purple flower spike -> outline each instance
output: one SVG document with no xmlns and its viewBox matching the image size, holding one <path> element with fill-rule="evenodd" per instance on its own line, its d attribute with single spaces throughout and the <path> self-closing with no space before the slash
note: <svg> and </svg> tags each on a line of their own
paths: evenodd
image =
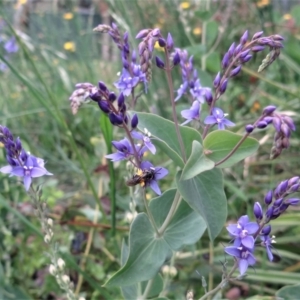
<svg viewBox="0 0 300 300">
<path fill-rule="evenodd" d="M 220 130 L 224 130 L 226 125 L 228 127 L 235 126 L 235 124 L 229 120 L 225 118 L 223 111 L 220 108 L 214 107 L 212 111 L 212 115 L 206 117 L 204 121 L 205 124 L 210 125 L 218 124 L 218 129 Z"/>
<path fill-rule="evenodd" d="M 239 247 L 229 246 L 224 249 L 226 253 L 238 259 L 238 263 L 240 274 L 243 275 L 245 274 L 250 264 L 250 266 L 251 266 L 255 264 L 256 262 L 255 258 L 252 253 L 252 251 L 244 247 Z"/>
<path fill-rule="evenodd" d="M 146 182 L 146 186 L 150 186 L 151 188 L 156 194 L 161 195 L 161 191 L 158 185 L 157 181 L 163 178 L 168 175 L 168 170 L 162 167 L 155 167 L 148 161 L 143 161 L 141 164 L 140 168 L 143 170 L 148 169 L 153 169 L 154 167 L 154 178 L 148 182 Z"/>
<path fill-rule="evenodd" d="M 240 40 L 240 43 L 243 45 L 247 42 L 248 38 L 248 30 L 246 30 L 242 36 Z"/>
<path fill-rule="evenodd" d="M 198 101 L 194 101 L 190 109 L 184 110 L 181 113 L 182 117 L 188 120 L 181 124 L 182 125 L 184 125 L 192 121 L 193 120 L 199 120 L 200 114 L 200 103 Z"/>
<path fill-rule="evenodd" d="M 254 222 L 249 222 L 249 218 L 246 214 L 245 216 L 240 217 L 237 223 L 238 224 L 232 224 L 227 226 L 226 228 L 231 236 L 235 238 L 234 242 L 234 246 L 238 247 L 242 245 L 250 249 L 253 249 L 254 245 L 254 238 L 250 235 L 256 233 L 259 228 L 258 224 Z"/>
<path fill-rule="evenodd" d="M 263 216 L 263 211 L 260 203 L 259 202 L 255 202 L 253 210 L 253 212 L 257 220 L 262 220 Z"/>
<path fill-rule="evenodd" d="M 165 65 L 162 59 L 161 59 L 157 56 L 155 57 L 156 65 L 158 68 L 164 69 Z"/>
<path fill-rule="evenodd" d="M 254 126 L 250 124 L 246 125 L 245 128 L 246 132 L 250 133 L 254 130 Z"/>
</svg>

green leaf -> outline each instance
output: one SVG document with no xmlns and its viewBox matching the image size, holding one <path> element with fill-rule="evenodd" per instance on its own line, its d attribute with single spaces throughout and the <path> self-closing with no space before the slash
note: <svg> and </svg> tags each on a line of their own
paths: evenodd
<svg viewBox="0 0 300 300">
<path fill-rule="evenodd" d="M 207 135 L 203 142 L 204 152 L 208 158 L 215 162 L 219 161 L 226 157 L 235 146 L 241 140 L 243 136 L 229 131 L 223 130 L 216 130 Z M 259 146 L 259 142 L 255 139 L 248 136 L 245 140 L 234 153 L 231 157 L 221 164 L 216 167 L 223 168 L 229 167 L 241 160 L 251 155 L 256 152 Z"/>
<path fill-rule="evenodd" d="M 153 136 L 160 140 L 155 140 L 155 144 L 164 152 L 175 162 L 177 166 L 183 167 L 184 166 L 181 152 L 179 143 L 177 137 L 174 123 L 168 120 L 156 115 L 148 113 L 135 113 L 138 115 L 139 123 L 138 125 L 139 129 L 144 130 L 145 127 L 150 131 Z M 194 129 L 184 126 L 180 126 L 180 131 L 185 149 L 186 155 L 188 157 L 190 156 L 192 149 L 192 143 L 195 139 L 202 144 L 202 138 L 198 131 Z M 133 112 L 130 113 L 133 115 Z"/>
<path fill-rule="evenodd" d="M 181 179 L 179 180 L 187 180 L 205 171 L 212 169 L 215 165 L 213 161 L 209 160 L 204 154 L 202 145 L 197 141 L 193 141 L 192 146 L 192 152 L 183 170 Z"/>
<path fill-rule="evenodd" d="M 172 250 L 176 250 L 180 249 L 184 245 L 188 245 L 193 244 L 198 241 L 203 234 L 206 228 L 206 225 L 202 217 L 193 210 L 191 208 L 185 201 L 181 201 L 180 205 L 163 235 L 164 240 L 166 241 Z M 172 205 L 176 194 L 177 189 L 172 189 L 167 191 L 161 196 L 153 199 L 150 204 L 149 207 L 152 213 L 156 223 L 159 227 L 163 224 Z"/>
<path fill-rule="evenodd" d="M 206 31 L 206 35 L 207 39 L 206 43 L 209 47 L 214 43 L 216 38 L 217 38 L 218 32 L 218 28 L 219 26 L 217 22 L 215 21 L 209 21 L 208 23 L 207 21 Z"/>
<path fill-rule="evenodd" d="M 220 70 L 221 63 L 220 54 L 217 52 L 212 52 L 207 56 L 206 61 L 206 66 L 208 71 L 216 73 Z"/>
<path fill-rule="evenodd" d="M 300 294 L 300 286 L 298 283 L 297 285 L 291 286 L 286 286 L 282 288 L 276 292 L 276 297 L 283 299 L 298 299 Z"/>
<path fill-rule="evenodd" d="M 207 11 L 199 10 L 195 12 L 195 16 L 199 18 L 202 21 L 207 21 L 212 17 L 213 13 L 212 11 Z"/>
<path fill-rule="evenodd" d="M 156 276 L 160 268 L 168 257 L 172 256 L 172 250 L 177 250 L 184 245 L 192 244 L 199 240 L 206 228 L 205 221 L 182 200 L 179 206 L 169 225 L 162 236 L 158 237 L 147 216 L 143 213 L 139 214 L 132 223 L 129 238 L 129 255 L 128 250 L 124 242 L 122 248 L 122 256 L 121 261 L 123 262 L 127 259 L 125 265 L 116 273 L 111 277 L 105 285 L 108 286 L 117 286 L 121 287 L 130 286 L 122 292 L 127 295 L 132 295 L 132 299 L 136 299 L 137 286 L 132 286 L 140 282 L 151 279 Z M 160 196 L 152 200 L 149 207 L 152 213 L 157 226 L 160 227 L 166 218 L 174 200 L 176 189 L 170 189 Z M 159 288 L 154 284 L 155 289 Z"/>
<path fill-rule="evenodd" d="M 191 179 L 184 181 L 180 180 L 181 175 L 181 171 L 177 173 L 176 180 L 179 191 L 183 198 L 204 220 L 207 226 L 208 232 L 211 240 L 215 239 L 222 229 L 227 217 L 227 203 L 223 185 L 223 178 L 221 170 L 215 168 L 204 172 Z"/>
<path fill-rule="evenodd" d="M 129 241 L 129 255 L 125 265 L 106 282 L 105 286 L 117 286 L 121 287 L 130 285 L 153 278 L 158 272 L 160 268 L 168 256 L 171 256 L 171 251 L 164 239 L 158 238 L 146 214 L 140 212 L 134 220 L 131 226 Z"/>
</svg>

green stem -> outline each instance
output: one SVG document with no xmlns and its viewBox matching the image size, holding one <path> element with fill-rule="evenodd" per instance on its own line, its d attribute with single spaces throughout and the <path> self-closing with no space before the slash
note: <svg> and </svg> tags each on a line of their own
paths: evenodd
<svg viewBox="0 0 300 300">
<path fill-rule="evenodd" d="M 172 79 L 171 72 L 172 68 L 170 66 L 170 59 L 169 54 L 167 49 L 165 47 L 165 60 L 166 66 L 165 68 L 167 79 L 169 89 L 171 105 L 172 105 L 172 113 L 175 126 L 176 133 L 180 147 L 183 160 L 186 162 L 186 155 L 184 146 L 181 134 L 180 132 L 178 120 L 176 110 L 175 102 L 173 81 Z"/>
<path fill-rule="evenodd" d="M 169 224 L 177 209 L 182 199 L 180 194 L 177 189 L 177 191 L 174 198 L 172 205 L 164 222 L 160 228 L 159 228 L 158 232 L 159 236 L 162 236 Z"/>
<path fill-rule="evenodd" d="M 152 287 L 154 280 L 155 279 L 150 279 L 147 283 L 147 285 L 142 296 L 138 298 L 138 300 L 142 300 L 147 299 L 147 297 Z"/>
<path fill-rule="evenodd" d="M 143 195 L 144 205 L 148 216 L 152 225 L 156 232 L 156 235 L 159 236 L 159 232 L 156 225 L 154 218 L 149 208 L 146 197 L 145 190 L 144 188 L 143 191 Z"/>
</svg>

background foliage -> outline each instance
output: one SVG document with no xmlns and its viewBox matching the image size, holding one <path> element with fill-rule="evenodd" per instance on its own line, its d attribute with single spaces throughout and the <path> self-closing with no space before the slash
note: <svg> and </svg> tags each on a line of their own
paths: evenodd
<svg viewBox="0 0 300 300">
<path fill-rule="evenodd" d="M 120 290 L 114 287 L 101 287 L 123 263 L 120 258 L 123 237 L 127 237 L 134 210 L 129 204 L 132 196 L 138 208 L 143 208 L 137 194 L 129 195 L 123 181 L 132 174 L 122 165 L 118 165 L 110 186 L 111 168 L 103 157 L 112 151 L 106 147 L 110 133 L 97 108 L 91 105 L 84 106 L 75 117 L 71 113 L 68 100 L 75 83 L 103 81 L 113 83 L 120 68 L 117 51 L 107 38 L 91 31 L 98 23 L 115 21 L 124 30 L 129 31 L 132 43 L 137 44 L 134 38 L 139 29 L 159 27 L 164 35 L 170 31 L 177 46 L 188 50 L 193 55 L 204 86 L 211 86 L 212 79 L 220 67 L 220 59 L 228 47 L 247 29 L 252 33 L 262 30 L 267 34 L 278 32 L 285 37 L 285 46 L 279 60 L 262 75 L 255 73 L 262 58 L 254 59 L 237 78 L 231 81 L 222 102 L 222 108 L 229 113 L 240 129 L 259 115 L 261 108 L 270 103 L 279 106 L 280 110 L 294 116 L 299 127 L 299 94 L 300 56 L 299 52 L 300 4 L 290 1 L 166 1 L 110 0 L 100 5 L 96 0 L 89 9 L 73 1 L 58 1 L 58 5 L 30 7 L 27 21 L 17 22 L 24 32 L 18 39 L 19 51 L 7 57 L 2 48 L 1 57 L 9 67 L 1 73 L 0 123 L 9 127 L 15 136 L 20 136 L 27 149 L 47 161 L 47 169 L 56 175 L 43 183 L 43 190 L 50 209 L 49 214 L 55 221 L 55 237 L 61 244 L 60 252 L 67 262 L 71 277 L 77 285 L 77 290 L 85 293 L 87 299 L 122 299 Z M 20 299 L 58 299 L 61 293 L 47 269 L 48 259 L 43 253 L 44 245 L 31 203 L 17 179 L 0 176 L 0 299 L 11 299 L 12 295 Z M 228 198 L 229 222 L 234 221 L 239 215 L 250 212 L 254 202 L 262 198 L 265 192 L 281 180 L 299 174 L 299 129 L 292 137 L 290 150 L 271 162 L 269 158 L 273 133 L 267 130 L 255 135 L 262 145 L 255 155 L 225 170 L 225 192 Z M 276 248 L 278 259 L 275 263 L 268 263 L 262 248 L 259 266 L 248 274 L 247 280 L 225 288 L 224 295 L 231 300 L 235 292 L 246 298 L 257 294 L 271 296 L 282 286 L 298 283 L 300 254 L 299 208 L 295 209 L 272 223 L 277 236 Z M 185 299 L 186 291 L 191 290 L 200 297 L 203 293 L 201 277 L 213 272 L 215 281 L 219 282 L 222 268 L 220 261 L 224 261 L 223 247 L 229 241 L 225 231 L 217 238 L 212 267 L 208 262 L 208 236 L 195 244 L 179 250 L 171 263 L 172 269 L 163 268 L 161 274 L 165 281 L 164 294 L 171 299 Z M 140 98 L 137 111 L 154 112 L 165 117 L 170 116 L 165 78 L 154 68 L 148 94 Z M 1 30 L 2 41 L 14 35 L 13 25 L 25 2 L 21 0 L 13 6 L 10 2 L 1 2 L 1 16 L 8 23 Z M 176 174 L 171 162 L 160 156 L 156 163 L 169 167 L 173 172 L 164 183 L 163 189 L 171 188 Z M 5 164 L 4 150 L 0 152 L 0 166 Z M 177 106 L 178 112 L 188 105 L 182 101 Z M 180 84 L 180 73 L 174 83 Z"/>
</svg>

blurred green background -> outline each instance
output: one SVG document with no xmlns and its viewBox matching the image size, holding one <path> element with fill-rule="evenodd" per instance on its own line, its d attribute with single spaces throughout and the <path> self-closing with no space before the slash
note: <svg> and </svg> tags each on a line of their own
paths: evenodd
<svg viewBox="0 0 300 300">
<path fill-rule="evenodd" d="M 105 126 L 105 118 L 93 104 L 83 106 L 76 115 L 72 115 L 68 100 L 76 83 L 104 81 L 112 90 L 121 68 L 118 49 L 109 37 L 92 31 L 98 24 L 115 22 L 123 33 L 128 30 L 132 47 L 138 46 L 135 36 L 141 29 L 159 27 L 164 36 L 171 31 L 176 47 L 187 49 L 194 58 L 194 63 L 198 70 L 202 85 L 211 87 L 213 78 L 219 70 L 222 57 L 233 41 L 237 42 L 247 28 L 251 35 L 262 30 L 268 35 L 277 33 L 285 37 L 284 46 L 280 58 L 260 75 L 256 71 L 267 52 L 258 54 L 243 69 L 242 74 L 231 80 L 226 93 L 219 104 L 237 125 L 233 130 L 243 133 L 243 127 L 257 118 L 265 105 L 274 104 L 293 118 L 299 128 L 300 90 L 300 1 L 243 0 L 205 1 L 152 0 L 148 1 L 128 0 L 106 0 L 4 1 L 0 2 L 0 57 L 3 62 L 0 67 L 0 124 L 9 127 L 13 134 L 20 137 L 26 150 L 47 160 L 47 169 L 55 175 L 42 181 L 44 196 L 49 206 L 49 214 L 55 221 L 55 238 L 59 243 L 60 255 L 65 259 L 77 292 L 89 299 L 121 299 L 122 295 L 118 289 L 101 287 L 120 266 L 120 252 L 122 239 L 128 236 L 129 226 L 135 212 L 143 208 L 137 194 L 129 195 L 124 183 L 126 176 L 131 176 L 124 163 L 115 165 L 115 174 L 109 186 L 109 167 L 103 156 L 113 150 L 107 148 L 105 140 L 109 131 Z M 39 223 L 35 217 L 31 203 L 19 180 L 0 175 L 0 299 L 64 299 L 53 277 L 48 274 L 48 261 Z M 268 128 L 254 135 L 262 143 L 258 154 L 224 171 L 226 193 L 228 197 L 229 215 L 228 222 L 234 221 L 242 214 L 251 213 L 254 201 L 262 201 L 265 193 L 280 181 L 299 174 L 299 129 L 292 135 L 290 149 L 275 160 L 269 160 L 274 131 Z M 276 250 L 277 262 L 268 262 L 263 248 L 258 248 L 258 263 L 245 280 L 230 283 L 224 290 L 223 298 L 241 299 L 256 295 L 272 296 L 282 286 L 300 282 L 300 247 L 299 208 L 295 207 L 272 224 L 277 238 Z M 208 240 L 205 236 L 201 241 L 178 252 L 172 264 L 177 271 L 173 274 L 162 272 L 166 282 L 164 295 L 172 299 L 185 299 L 186 291 L 193 290 L 198 299 L 203 293 L 201 277 L 213 271 L 215 283 L 219 283 L 224 255 L 222 249 L 229 240 L 225 229 L 215 244 L 214 266 L 208 264 Z M 154 67 L 148 92 L 139 99 L 137 109 L 156 113 L 167 118 L 171 116 L 166 81 L 163 73 Z M 15 35 L 19 50 L 8 54 L 4 46 Z M 183 97 L 177 104 L 178 114 L 190 104 Z M 153 159 L 159 164 L 172 167 L 165 157 L 157 155 Z M 178 69 L 174 71 L 175 88 L 179 88 L 181 76 Z M 168 189 L 173 183 L 173 171 L 161 189 Z M 113 140 L 121 139 L 124 133 L 113 128 Z M 4 148 L 0 153 L 0 166 L 6 165 Z M 135 206 L 129 205 L 134 198 Z M 162 56 L 158 48 L 156 54 Z"/>
</svg>

